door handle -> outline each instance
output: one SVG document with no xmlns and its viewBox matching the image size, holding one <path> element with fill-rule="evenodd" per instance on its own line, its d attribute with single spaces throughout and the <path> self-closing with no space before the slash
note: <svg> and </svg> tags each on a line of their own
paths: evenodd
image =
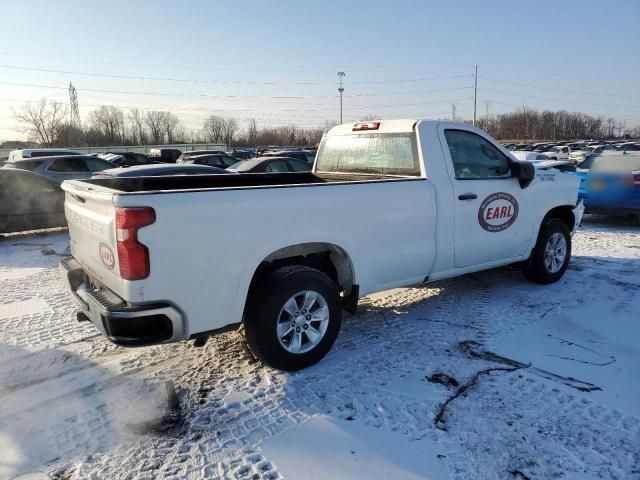
<svg viewBox="0 0 640 480">
<path fill-rule="evenodd" d="M 468 200 L 477 199 L 477 195 L 472 193 L 465 193 L 458 196 L 459 201 L 460 200 Z"/>
</svg>

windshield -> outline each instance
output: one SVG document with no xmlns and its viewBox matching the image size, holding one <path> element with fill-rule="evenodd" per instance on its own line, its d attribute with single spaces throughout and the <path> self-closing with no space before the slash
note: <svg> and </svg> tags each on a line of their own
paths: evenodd
<svg viewBox="0 0 640 480">
<path fill-rule="evenodd" d="M 626 172 L 630 172 L 640 170 L 640 155 L 620 155 L 616 156 L 594 156 L 594 163 L 592 163 L 591 168 L 594 171 Z"/>
<path fill-rule="evenodd" d="M 247 171 L 251 169 L 264 160 L 262 159 L 254 159 L 252 160 L 240 161 L 232 165 L 227 169 L 241 172 L 243 171 Z"/>
<path fill-rule="evenodd" d="M 316 171 L 330 173 L 357 173 L 410 176 L 419 176 L 420 172 L 415 141 L 415 135 L 411 133 L 400 133 L 386 134 L 369 134 L 339 135 L 325 137 L 318 152 L 316 163 Z"/>
</svg>

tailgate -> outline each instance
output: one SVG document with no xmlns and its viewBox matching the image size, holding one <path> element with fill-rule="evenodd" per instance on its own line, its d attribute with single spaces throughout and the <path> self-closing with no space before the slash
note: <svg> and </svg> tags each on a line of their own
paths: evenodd
<svg viewBox="0 0 640 480">
<path fill-rule="evenodd" d="M 93 280 L 96 280 L 117 294 L 122 295 L 123 284 L 119 272 L 115 231 L 115 208 L 113 201 L 115 191 L 98 187 L 79 181 L 67 181 L 62 184 L 65 195 L 65 213 L 69 228 L 71 253 Z"/>
</svg>

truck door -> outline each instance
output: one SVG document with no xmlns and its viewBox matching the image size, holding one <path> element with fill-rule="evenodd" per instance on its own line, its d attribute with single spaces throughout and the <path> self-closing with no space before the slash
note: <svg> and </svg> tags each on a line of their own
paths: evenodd
<svg viewBox="0 0 640 480">
<path fill-rule="evenodd" d="M 509 158 L 504 154 L 486 137 L 482 135 L 479 130 L 457 125 L 440 125 L 439 134 L 448 173 L 453 186 L 454 242 L 454 263 L 457 268 L 478 265 L 524 255 L 529 245 L 532 233 L 531 227 L 533 207 L 527 200 L 527 190 L 521 188 L 517 178 L 511 176 Z"/>
</svg>

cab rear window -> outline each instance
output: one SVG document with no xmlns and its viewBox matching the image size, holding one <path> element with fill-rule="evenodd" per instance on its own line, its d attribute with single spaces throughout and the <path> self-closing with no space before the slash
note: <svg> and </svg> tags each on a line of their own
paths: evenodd
<svg viewBox="0 0 640 480">
<path fill-rule="evenodd" d="M 415 138 L 415 133 L 377 133 L 375 134 L 338 135 L 325 137 L 320 147 L 316 162 L 316 172 L 321 173 L 343 173 L 412 176 L 420 176 L 420 171 Z"/>
</svg>

